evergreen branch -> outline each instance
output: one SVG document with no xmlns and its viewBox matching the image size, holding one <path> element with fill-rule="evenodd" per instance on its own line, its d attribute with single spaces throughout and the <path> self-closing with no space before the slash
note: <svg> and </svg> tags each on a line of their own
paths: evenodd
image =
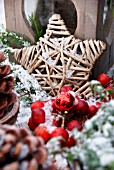
<svg viewBox="0 0 114 170">
<path fill-rule="evenodd" d="M 32 14 L 33 15 L 29 16 L 29 20 L 32 26 L 32 28 L 34 32 L 34 38 L 36 44 L 38 42 L 40 37 L 42 36 L 43 32 L 43 30 L 41 28 L 39 19 L 35 16 L 36 15 L 32 13 Z"/>
<path fill-rule="evenodd" d="M 0 33 L 0 40 L 2 45 L 4 46 L 4 45 L 8 47 L 18 48 L 22 48 L 26 46 L 29 46 L 30 44 L 30 40 L 27 36 L 23 35 L 19 34 L 21 33 L 16 33 L 12 31 L 8 30 L 4 30 L 6 31 Z"/>
</svg>

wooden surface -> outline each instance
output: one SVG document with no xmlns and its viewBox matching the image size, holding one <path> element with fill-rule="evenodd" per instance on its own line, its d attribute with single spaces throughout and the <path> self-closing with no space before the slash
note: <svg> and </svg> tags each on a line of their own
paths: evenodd
<svg viewBox="0 0 114 170">
<path fill-rule="evenodd" d="M 12 107 L 11 110 L 6 112 L 4 116 L 0 119 L 0 124 L 6 124 L 4 123 L 10 124 L 14 124 L 16 121 L 17 116 L 20 104 L 20 102 L 18 98 L 17 98 Z"/>
<path fill-rule="evenodd" d="M 75 32 L 75 36 L 84 40 L 85 39 L 95 39 L 96 37 L 97 21 L 98 5 L 98 0 L 80 0 L 82 1 L 76 0 L 72 0 L 72 1 L 74 4 L 76 8 L 77 12 L 77 27 Z"/>
<path fill-rule="evenodd" d="M 24 1 L 22 0 L 4 0 L 5 13 L 6 19 L 6 28 L 12 31 L 19 33 L 24 34 L 30 38 L 32 42 L 33 40 L 34 42 L 33 32 L 25 16 L 24 7 Z"/>
<path fill-rule="evenodd" d="M 76 0 L 72 0 L 73 4 L 74 3 L 77 13 L 77 19 L 76 17 L 77 27 L 75 32 L 75 36 L 81 39 L 95 39 L 96 37 L 97 22 L 98 4 L 98 0 L 82 0 L 80 1 Z M 33 34 L 31 29 L 25 16 L 24 7 L 24 0 L 9 0 L 11 1 L 4 0 L 5 9 L 6 21 L 6 25 L 7 29 L 21 33 L 27 35 L 32 41 L 33 39 Z"/>
<path fill-rule="evenodd" d="M 97 78 L 98 75 L 102 73 L 107 73 L 114 63 L 114 18 L 110 9 L 111 8 L 106 8 L 108 9 L 104 11 L 105 1 L 105 0 L 100 1 L 100 0 L 99 1 L 98 10 L 98 14 L 97 27 L 96 38 L 104 41 L 105 43 L 106 41 L 107 46 L 106 50 L 103 54 L 101 58 L 99 59 L 95 65 L 93 72 L 94 77 Z M 103 20 L 103 16 L 105 13 L 106 17 L 104 21 Z M 109 39 L 107 42 L 107 38 Z M 110 42 L 110 43 L 108 42 L 109 40 Z"/>
</svg>

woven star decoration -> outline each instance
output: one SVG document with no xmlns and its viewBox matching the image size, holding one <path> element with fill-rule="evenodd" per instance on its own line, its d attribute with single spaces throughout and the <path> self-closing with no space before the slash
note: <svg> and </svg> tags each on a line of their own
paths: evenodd
<svg viewBox="0 0 114 170">
<path fill-rule="evenodd" d="M 42 89 L 46 90 L 50 94 L 55 96 L 63 85 L 68 85 L 72 86 L 73 90 L 78 93 L 79 92 L 83 89 L 82 86 L 86 87 L 88 93 L 88 83 L 85 83 L 88 81 L 90 74 L 91 70 L 93 67 L 96 61 L 101 55 L 106 48 L 106 44 L 104 42 L 97 40 L 99 41 L 93 40 L 87 40 L 83 41 L 79 39 L 77 39 L 72 35 L 70 33 L 67 29 L 67 28 L 64 22 L 59 14 L 55 14 L 49 19 L 49 23 L 47 26 L 46 35 L 45 33 L 44 37 L 40 37 L 40 40 L 37 45 L 34 45 L 29 47 L 25 47 L 16 51 L 14 55 L 15 59 L 25 68 L 29 71 L 29 73 L 35 76 L 42 88 Z"/>
</svg>

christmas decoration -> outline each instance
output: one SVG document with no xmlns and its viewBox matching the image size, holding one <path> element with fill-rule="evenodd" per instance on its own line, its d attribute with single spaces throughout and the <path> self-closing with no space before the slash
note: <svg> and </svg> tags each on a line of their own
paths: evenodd
<svg viewBox="0 0 114 170">
<path fill-rule="evenodd" d="M 34 135 L 37 136 L 43 137 L 42 138 L 46 143 L 51 137 L 51 135 L 48 130 L 46 126 L 37 126 L 34 131 Z"/>
<path fill-rule="evenodd" d="M 43 141 L 40 137 L 35 137 L 31 135 L 28 131 L 23 128 L 18 128 L 14 126 L 6 125 L 0 125 L 0 135 L 1 139 L 0 148 L 0 169 L 2 170 L 6 169 L 19 170 L 17 169 L 23 170 L 21 169 L 28 170 L 46 170 L 44 169 L 56 170 L 55 166 L 54 165 L 51 160 L 48 159 L 48 153 Z"/>
<path fill-rule="evenodd" d="M 92 82 L 88 83 L 88 87 L 93 91 L 92 97 L 87 100 L 91 106 L 91 104 L 97 106 L 101 105 L 99 111 L 92 118 L 87 120 L 83 125 L 83 129 L 81 132 L 76 130 L 76 128 L 69 132 L 66 127 L 69 134 L 69 138 L 68 138 L 67 142 L 61 145 L 60 140 L 62 138 L 58 137 L 49 139 L 46 143 L 46 147 L 48 148 L 48 153 L 49 157 L 53 158 L 58 169 L 62 168 L 64 170 L 68 168 L 69 165 L 71 170 L 74 166 L 79 164 L 80 170 L 82 166 L 84 170 L 88 168 L 89 169 L 96 169 L 96 166 L 102 170 L 113 169 L 113 148 L 112 144 L 113 140 L 113 109 L 114 104 L 113 104 L 112 100 L 103 104 L 99 98 L 101 94 L 104 98 L 103 94 L 107 95 L 111 95 L 111 93 L 105 93 L 105 88 L 100 85 L 98 81 L 92 80 Z M 15 80 L 15 85 L 14 90 L 18 93 L 20 101 L 20 110 L 16 122 L 16 126 L 20 126 L 28 129 L 27 121 L 31 115 L 30 104 L 37 101 L 42 101 L 43 104 L 39 105 L 41 109 L 42 107 L 46 114 L 46 119 L 45 123 L 35 126 L 46 126 L 50 134 L 56 127 L 56 126 L 52 124 L 54 119 L 52 112 L 57 113 L 52 110 L 56 110 L 53 102 L 55 99 L 46 94 L 40 87 L 37 81 L 25 70 L 19 65 L 12 64 L 11 67 L 13 71 Z M 71 142 L 68 147 L 67 143 L 69 142 L 71 137 Z M 113 89 L 113 84 L 111 81 L 110 85 Z M 77 95 L 76 100 L 80 99 Z M 99 90 L 101 86 L 103 90 Z M 90 85 L 92 86 L 92 90 L 90 86 Z M 61 121 L 59 126 L 61 126 Z M 110 159 L 107 159 L 107 155 L 108 157 Z M 96 125 L 97 122 L 97 127 Z"/>
<path fill-rule="evenodd" d="M 91 82 L 91 87 L 89 84 L 89 88 L 91 88 L 91 90 L 94 95 L 91 99 L 87 100 L 84 99 L 79 97 L 80 96 L 75 96 L 75 92 L 73 90 L 70 86 L 64 86 L 60 89 L 60 93 L 52 99 L 51 99 L 47 101 L 38 101 L 38 100 L 31 105 L 31 116 L 28 123 L 29 128 L 33 131 L 38 128 L 39 130 L 42 126 L 42 122 L 45 127 L 46 123 L 46 122 L 51 121 L 50 125 L 59 128 L 63 128 L 69 131 L 73 131 L 71 130 L 76 129 L 79 131 L 83 131 L 83 126 L 86 120 L 91 118 L 96 115 L 96 114 L 102 103 L 108 101 L 112 98 L 113 95 L 113 85 L 111 89 L 112 93 L 109 93 L 106 89 L 106 85 L 104 88 L 100 82 L 101 81 L 94 80 L 92 81 Z M 50 107 L 50 116 L 47 115 L 47 109 L 46 105 Z M 109 79 L 111 80 L 108 82 L 113 84 L 113 80 L 112 78 L 108 76 Z M 101 94 L 99 93 L 102 93 L 103 98 L 101 102 L 100 103 Z M 49 136 L 52 134 L 48 132 Z M 44 135 L 44 128 L 43 130 L 42 129 Z M 106 100 L 107 98 L 108 96 L 108 100 Z M 39 134 L 41 133 L 37 133 L 37 135 Z M 109 95 L 112 94 L 111 96 Z"/>
<path fill-rule="evenodd" d="M 29 118 L 28 125 L 31 130 L 34 131 L 35 128 L 41 124 L 46 122 L 47 120 L 47 119 L 51 121 L 51 116 L 53 120 L 52 125 L 53 125 L 57 127 L 67 128 L 71 130 L 74 128 L 72 127 L 74 127 L 80 130 L 83 128 L 83 124 L 88 117 L 89 117 L 89 113 L 88 111 L 89 109 L 89 105 L 85 100 L 78 97 L 75 97 L 75 93 L 73 91 L 69 91 L 69 90 L 65 92 L 61 91 L 61 93 L 57 93 L 59 94 L 54 98 L 50 100 L 42 102 L 38 101 L 34 102 L 31 106 L 31 117 Z M 50 114 L 49 118 L 46 114 L 46 110 L 47 111 L 45 107 L 49 102 L 50 104 Z M 65 87 L 67 86 L 63 86 L 62 89 L 70 89 Z M 96 109 L 96 112 L 94 112 L 94 116 L 97 111 Z M 97 108 L 97 104 L 96 107 Z"/>
<path fill-rule="evenodd" d="M 98 80 L 103 86 L 107 86 L 110 82 L 111 78 L 110 80 L 110 77 L 103 73 L 104 74 L 101 74 L 98 76 Z"/>
<path fill-rule="evenodd" d="M 19 106 L 19 102 L 16 95 L 12 90 L 14 87 L 14 80 L 12 76 L 9 76 L 10 72 L 11 74 L 11 69 L 9 65 L 0 65 L 0 123 L 5 123 L 9 121 L 10 123 L 14 123 L 13 122 L 13 117 L 14 119 L 18 111 Z M 2 52 L 0 52 L 0 63 L 4 61 L 5 59 L 4 53 Z M 12 120 L 11 122 L 10 122 L 11 118 Z"/>
<path fill-rule="evenodd" d="M 70 34 L 65 25 L 59 14 L 55 14 L 49 19 L 49 23 L 47 27 L 46 33 L 44 36 L 44 38 L 40 36 L 40 40 L 36 46 L 25 47 L 15 52 L 14 56 L 17 61 L 28 70 L 30 74 L 34 75 L 37 80 L 42 87 L 42 89 L 46 90 L 48 93 L 55 96 L 60 90 L 63 85 L 71 85 L 74 91 L 79 93 L 79 89 L 83 86 L 82 85 L 86 83 L 89 78 L 90 73 L 96 61 L 101 55 L 106 48 L 106 44 L 105 44 L 101 41 L 91 40 L 87 40 L 83 41 L 75 38 L 74 36 Z"/>
<path fill-rule="evenodd" d="M 32 118 L 33 122 L 37 124 L 44 123 L 45 121 L 45 111 L 43 109 L 37 108 L 33 110 L 32 113 Z"/>
<path fill-rule="evenodd" d="M 59 137 L 59 136 L 63 138 L 64 139 L 60 140 L 62 143 L 66 142 L 68 139 L 69 136 L 68 132 L 63 128 L 60 127 L 56 128 L 56 129 L 52 131 L 51 136 L 51 138 L 55 137 Z"/>
<path fill-rule="evenodd" d="M 58 124 L 59 129 L 61 126 L 61 120 L 58 118 L 61 114 L 70 112 L 75 109 L 74 105 L 71 110 L 65 111 L 55 107 L 55 98 L 50 99 L 50 96 L 45 93 L 41 89 L 36 82 L 34 78 L 27 73 L 21 66 L 17 66 L 11 65 L 14 69 L 14 73 L 16 82 L 15 90 L 19 95 L 20 100 L 21 98 L 21 104 L 20 113 L 18 116 L 18 120 L 16 123 L 17 126 L 24 126 L 24 128 L 28 128 L 28 126 L 25 126 L 27 118 L 31 115 L 32 110 L 39 108 L 45 110 L 45 122 L 38 125 L 36 125 L 30 117 L 29 121 L 31 128 L 35 135 L 35 129 L 39 128 L 39 129 L 45 126 L 47 130 L 47 134 L 46 145 L 45 145 L 48 149 L 48 155 L 55 160 L 55 163 L 58 169 L 67 169 L 70 165 L 70 169 L 74 168 L 74 170 L 77 165 L 79 167 L 76 169 L 88 169 L 88 170 L 92 169 L 97 170 L 97 169 L 104 170 L 111 170 L 114 168 L 113 164 L 114 160 L 113 134 L 114 134 L 113 126 L 114 122 L 113 120 L 114 114 L 113 116 L 114 110 L 114 101 L 112 100 L 114 92 L 114 84 L 112 80 L 111 80 L 105 85 L 98 84 L 98 81 L 88 82 L 83 85 L 79 89 L 79 91 L 75 97 L 76 102 L 73 102 L 73 104 L 78 102 L 83 99 L 87 102 L 90 108 L 92 108 L 92 112 L 88 111 L 88 112 L 92 113 L 92 117 L 84 123 L 85 119 L 83 122 L 79 123 L 78 117 L 73 118 L 72 116 L 64 130 L 67 130 L 69 136 L 65 143 L 61 143 L 61 139 L 62 135 L 57 137 L 51 138 L 50 136 Z M 69 90 L 65 91 L 60 88 L 60 94 L 63 90 L 65 92 L 72 91 L 70 94 L 72 95 L 74 88 L 68 88 Z M 96 106 L 100 108 L 97 113 L 93 114 Z M 34 101 L 35 102 L 33 106 L 30 111 L 29 105 Z M 56 121 L 53 115 L 55 112 L 58 116 Z M 72 113 L 76 116 L 76 111 Z M 39 136 L 39 133 L 36 133 L 36 136 Z M 67 88 L 63 86 L 62 87 L 66 90 Z M 42 102 L 37 100 L 44 100 Z M 16 165 L 13 163 L 13 167 Z M 70 128 L 72 130 L 69 132 Z M 23 165 L 20 167 L 23 168 Z M 57 91 L 57 95 L 59 94 Z M 44 134 L 42 138 L 45 136 Z M 93 94 L 92 89 L 94 92 Z"/>
<path fill-rule="evenodd" d="M 49 154 L 53 156 L 53 158 L 57 161 L 56 164 L 58 168 L 62 167 L 67 168 L 67 167 L 70 162 L 71 168 L 71 169 L 77 167 L 75 166 L 79 166 L 79 169 L 83 170 L 87 169 L 90 170 L 94 169 L 95 170 L 101 169 L 102 170 L 112 170 L 114 166 L 113 167 L 114 157 L 114 145 L 112 144 L 114 139 L 113 137 L 114 131 L 114 125 L 113 127 L 114 121 L 114 100 L 110 100 L 110 102 L 104 103 L 98 111 L 96 115 L 90 119 L 88 119 L 85 123 L 82 131 L 81 132 L 74 129 L 71 134 L 72 134 L 76 142 L 76 145 L 71 147 L 72 148 L 65 148 L 59 143 L 59 139 L 54 140 L 53 138 L 49 140 L 46 146 L 48 147 Z M 57 154 L 52 154 L 55 153 Z"/>
<path fill-rule="evenodd" d="M 80 132 L 83 128 L 82 123 L 77 120 L 73 120 L 69 122 L 67 126 L 68 130 L 71 131 L 74 129 L 74 128 L 79 130 Z"/>
<path fill-rule="evenodd" d="M 56 98 L 55 99 L 55 105 L 56 109 L 60 110 L 61 111 L 68 111 L 72 109 L 73 108 L 73 104 L 75 99 L 73 95 L 71 93 L 67 92 L 63 92 L 63 93 L 58 94 Z"/>
</svg>

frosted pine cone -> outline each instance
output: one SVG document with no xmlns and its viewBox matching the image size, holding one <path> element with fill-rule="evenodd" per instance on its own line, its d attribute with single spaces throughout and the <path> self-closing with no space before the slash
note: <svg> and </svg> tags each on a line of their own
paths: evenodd
<svg viewBox="0 0 114 170">
<path fill-rule="evenodd" d="M 16 94 L 13 93 L 12 90 L 14 87 L 14 78 L 11 76 L 8 75 L 11 73 L 11 69 L 9 65 L 0 65 L 0 117 L 1 119 L 4 115 L 9 109 L 10 106 L 11 108 L 11 105 L 15 102 L 16 98 Z M 0 63 L 5 60 L 4 53 L 2 52 L 0 52 Z"/>
<path fill-rule="evenodd" d="M 53 163 L 47 160 L 47 150 L 45 147 L 43 140 L 39 137 L 32 136 L 28 131 L 23 128 L 18 128 L 14 126 L 6 125 L 0 125 L 0 170 L 56 170 L 56 169 Z"/>
</svg>

